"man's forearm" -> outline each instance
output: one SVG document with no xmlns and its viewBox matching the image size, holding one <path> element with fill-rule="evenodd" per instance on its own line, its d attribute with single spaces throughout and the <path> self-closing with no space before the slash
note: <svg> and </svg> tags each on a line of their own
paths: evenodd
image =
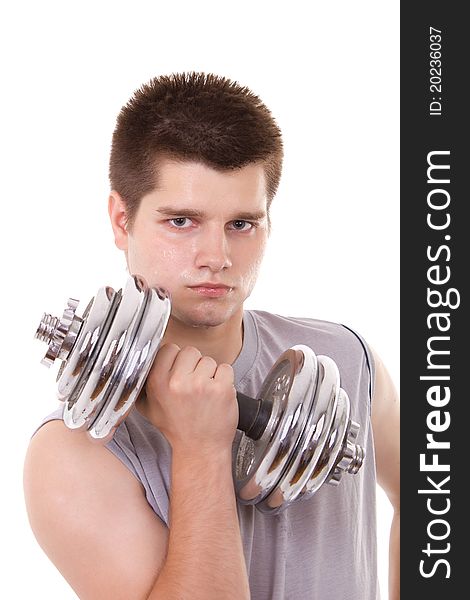
<svg viewBox="0 0 470 600">
<path fill-rule="evenodd" d="M 149 600 L 166 598 L 200 600 L 247 600 L 250 596 L 239 526 L 231 470 L 232 453 L 228 450 L 215 456 L 173 452 L 170 503 L 170 527 L 167 556 L 153 589 L 149 596 Z"/>
</svg>

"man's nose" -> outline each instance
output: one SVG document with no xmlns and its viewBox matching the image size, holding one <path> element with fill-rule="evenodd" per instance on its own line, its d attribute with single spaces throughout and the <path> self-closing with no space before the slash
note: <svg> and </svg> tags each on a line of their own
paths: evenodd
<svg viewBox="0 0 470 600">
<path fill-rule="evenodd" d="M 208 227 L 206 231 L 201 235 L 198 241 L 198 245 L 196 257 L 196 266 L 200 268 L 207 267 L 213 272 L 217 272 L 230 267 L 232 263 L 230 255 L 230 248 L 225 229 L 221 230 L 214 227 Z"/>
</svg>

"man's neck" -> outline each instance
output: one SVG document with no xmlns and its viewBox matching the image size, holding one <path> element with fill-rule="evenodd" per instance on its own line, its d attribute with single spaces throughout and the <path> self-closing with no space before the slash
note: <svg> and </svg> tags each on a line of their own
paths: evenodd
<svg viewBox="0 0 470 600">
<path fill-rule="evenodd" d="M 194 346 L 201 352 L 203 356 L 211 356 L 218 364 L 225 363 L 232 364 L 235 360 L 241 351 L 243 342 L 243 311 L 239 315 L 235 315 L 228 321 L 218 326 L 201 328 L 195 327 L 189 327 L 177 319 L 170 317 L 162 343 L 174 343 L 182 348 L 188 346 Z"/>
</svg>

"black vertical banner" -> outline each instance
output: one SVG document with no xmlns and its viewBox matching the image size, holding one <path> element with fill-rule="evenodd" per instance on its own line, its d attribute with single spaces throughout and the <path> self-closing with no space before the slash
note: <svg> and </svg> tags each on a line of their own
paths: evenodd
<svg viewBox="0 0 470 600">
<path fill-rule="evenodd" d="M 401 449 L 402 498 L 401 507 L 401 597 L 407 600 L 421 597 L 427 600 L 468 597 L 470 567 L 466 563 L 470 503 L 466 483 L 469 477 L 468 434 L 470 393 L 464 381 L 470 374 L 468 307 L 468 281 L 470 270 L 470 221 L 467 208 L 470 202 L 467 179 L 470 172 L 470 155 L 467 148 L 470 131 L 468 113 L 470 106 L 467 97 L 470 52 L 468 22 L 463 13 L 464 2 L 401 2 L 401 274 L 401 372 L 402 440 Z"/>
</svg>

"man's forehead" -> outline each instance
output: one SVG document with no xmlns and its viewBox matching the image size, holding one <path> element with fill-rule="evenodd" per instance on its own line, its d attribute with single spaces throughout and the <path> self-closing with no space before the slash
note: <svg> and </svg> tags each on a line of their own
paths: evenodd
<svg viewBox="0 0 470 600">
<path fill-rule="evenodd" d="M 214 208 L 235 213 L 237 217 L 255 220 L 260 220 L 267 216 L 267 199 L 265 174 L 262 165 L 254 163 L 241 168 L 221 171 L 201 163 L 186 161 L 178 161 L 166 160 L 158 163 L 156 187 L 148 196 L 153 208 L 163 214 L 185 213 L 189 216 L 206 216 L 206 213 L 214 213 Z"/>
</svg>

